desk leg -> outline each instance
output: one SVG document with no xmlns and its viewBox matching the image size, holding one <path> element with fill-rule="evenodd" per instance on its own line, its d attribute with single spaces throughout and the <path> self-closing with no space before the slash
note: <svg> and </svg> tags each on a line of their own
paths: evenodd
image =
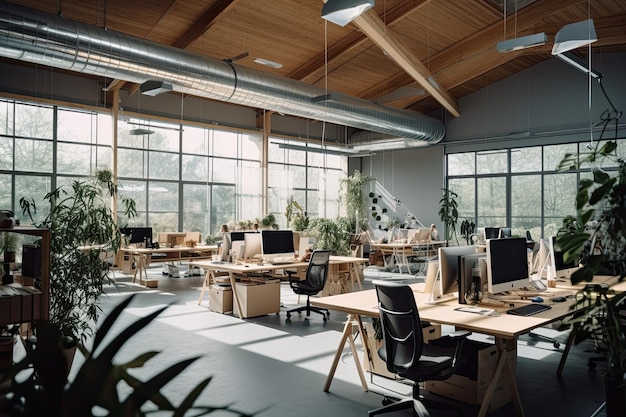
<svg viewBox="0 0 626 417">
<path fill-rule="evenodd" d="M 135 270 L 133 274 L 133 278 L 132 282 L 135 283 L 138 274 L 139 278 L 138 281 L 139 285 L 143 285 L 146 280 L 147 282 L 147 273 L 145 265 L 145 255 L 133 255 L 132 257 L 137 263 Z M 141 277 L 145 274 L 145 280 Z"/>
<path fill-rule="evenodd" d="M 565 347 L 562 353 L 561 357 L 557 370 L 557 377 L 561 378 L 565 363 L 572 345 L 574 341 L 574 331 L 570 331 Z"/>
<path fill-rule="evenodd" d="M 357 269 L 356 269 L 358 265 L 355 263 L 350 263 L 349 266 L 350 275 L 352 287 L 352 291 L 355 291 L 355 282 L 357 283 L 360 291 L 364 290 L 363 289 L 359 273 L 358 275 Z"/>
<path fill-rule="evenodd" d="M 201 304 L 204 298 L 205 292 L 211 280 L 213 272 L 212 270 L 207 270 L 202 286 L 200 296 L 199 295 L 198 305 L 202 305 Z"/>
<path fill-rule="evenodd" d="M 358 324 L 362 337 L 366 337 L 363 329 L 361 320 L 359 316 L 350 314 L 347 318 L 342 335 L 342 337 L 336 352 L 323 389 L 324 392 L 328 392 L 331 384 L 338 364 L 344 349 L 346 341 L 350 340 L 352 351 L 362 385 L 364 391 L 368 391 L 367 383 L 362 369 L 354 343 L 354 339 L 352 333 L 352 327 L 355 320 Z"/>
<path fill-rule="evenodd" d="M 517 339 L 507 340 L 496 338 L 496 343 L 498 350 L 499 357 L 497 366 L 493 376 L 484 397 L 477 417 L 485 417 L 488 413 L 492 398 L 503 371 L 506 376 L 508 382 L 517 416 L 523 417 L 524 413 L 516 382 L 516 377 L 511 362 L 511 355 L 516 354 L 516 347 Z"/>
<path fill-rule="evenodd" d="M 241 304 L 239 299 L 239 295 L 236 288 L 236 279 L 233 272 L 229 272 L 229 275 L 233 292 L 233 314 L 236 308 L 237 311 L 239 316 L 239 318 L 243 319 L 243 313 L 242 308 L 240 308 Z"/>
</svg>

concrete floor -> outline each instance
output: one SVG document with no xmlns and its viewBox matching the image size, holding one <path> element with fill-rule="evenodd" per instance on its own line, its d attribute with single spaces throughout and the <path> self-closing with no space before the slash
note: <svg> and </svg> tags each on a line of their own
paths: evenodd
<svg viewBox="0 0 626 417">
<path fill-rule="evenodd" d="M 202 306 L 197 303 L 203 276 L 170 278 L 163 275 L 161 267 L 149 268 L 149 277 L 158 280 L 158 288 L 148 289 L 132 284 L 130 278 L 116 273 L 118 286 L 107 286 L 107 295 L 99 302 L 105 314 L 126 295 L 138 294 L 123 315 L 119 325 L 123 326 L 159 306 L 171 305 L 161 316 L 133 338 L 116 357 L 117 361 L 127 360 L 150 349 L 163 352 L 137 373 L 145 379 L 175 361 L 196 356 L 201 357 L 179 376 L 166 386 L 166 392 L 175 402 L 180 401 L 199 381 L 211 375 L 213 379 L 196 403 L 215 405 L 230 405 L 241 412 L 261 416 L 366 416 L 368 410 L 380 406 L 382 395 L 408 395 L 411 389 L 406 384 L 367 373 L 370 391 L 364 392 L 360 385 L 350 349 L 346 348 L 329 392 L 323 392 L 322 388 L 340 339 L 345 315 L 331 311 L 331 318 L 325 324 L 317 314 L 306 320 L 293 314 L 291 323 L 286 321 L 285 310 L 296 305 L 297 297 L 285 282 L 281 286 L 282 313 L 242 320 L 228 314 L 215 313 L 208 310 L 206 299 Z M 526 416 L 590 416 L 603 401 L 603 379 L 599 369 L 594 371 L 587 370 L 588 346 L 575 346 L 570 353 L 562 379 L 556 379 L 556 370 L 563 348 L 557 349 L 550 342 L 527 336 L 520 338 L 518 346 L 517 379 Z M 392 279 L 391 274 L 367 268 L 364 283 L 366 288 L 371 288 L 370 279 Z M 511 403 L 489 414 L 494 417 L 514 415 Z M 478 407 L 455 402 L 466 416 L 477 415 Z M 554 336 L 564 344 L 567 335 L 550 329 L 539 329 L 538 333 Z M 489 341 L 488 336 L 472 335 L 475 339 Z M 211 415 L 233 415 L 222 411 Z M 79 357 L 75 363 L 74 372 L 81 362 Z M 453 415 L 434 412 L 433 416 Z"/>
</svg>

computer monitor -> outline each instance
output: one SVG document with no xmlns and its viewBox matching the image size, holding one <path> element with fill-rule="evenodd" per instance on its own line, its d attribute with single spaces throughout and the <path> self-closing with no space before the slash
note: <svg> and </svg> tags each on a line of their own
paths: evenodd
<svg viewBox="0 0 626 417">
<path fill-rule="evenodd" d="M 575 261 L 567 263 L 564 262 L 564 255 L 561 248 L 558 244 L 554 235 L 553 237 L 541 239 L 539 243 L 539 249 L 537 253 L 537 257 L 534 263 L 534 271 L 539 278 L 547 279 L 548 275 L 548 267 L 554 272 L 554 278 L 567 278 L 574 272 L 579 269 L 579 265 Z"/>
<path fill-rule="evenodd" d="M 476 253 L 476 247 L 471 246 L 459 246 L 441 247 L 438 249 L 439 269 L 438 279 L 436 281 L 431 292 L 430 302 L 439 302 L 457 298 L 459 273 L 459 257 L 474 254 Z"/>
<path fill-rule="evenodd" d="M 224 232 L 221 246 L 220 261 L 226 262 L 230 261 L 231 242 L 231 238 L 230 233 L 225 233 Z"/>
<path fill-rule="evenodd" d="M 552 256 L 550 238 L 542 238 L 539 242 L 539 248 L 533 263 L 533 273 L 537 275 L 538 278 L 547 278 L 547 271 L 548 267 L 554 268 L 554 262 Z"/>
<path fill-rule="evenodd" d="M 245 246 L 244 251 L 240 258 L 247 259 L 251 259 L 258 255 L 262 255 L 262 242 L 260 233 L 246 233 L 244 236 L 244 244 Z"/>
<path fill-rule="evenodd" d="M 480 271 L 480 277 L 486 277 L 486 253 L 482 252 L 483 253 L 476 253 L 459 257 L 459 264 L 458 269 L 459 279 L 458 300 L 459 304 L 467 304 L 468 297 L 471 297 L 472 284 L 474 268 L 476 266 Z M 477 290 L 482 292 L 484 283 L 482 279 Z M 479 262 L 482 258 L 483 262 Z"/>
<path fill-rule="evenodd" d="M 152 227 L 125 227 L 120 229 L 121 234 L 129 238 L 129 243 L 143 243 L 151 245 L 152 241 L 153 235 Z"/>
<path fill-rule="evenodd" d="M 512 229 L 509 227 L 503 227 L 499 229 L 499 238 L 508 238 L 512 237 Z"/>
<path fill-rule="evenodd" d="M 496 294 L 518 289 L 523 289 L 529 285 L 528 251 L 525 238 L 508 238 L 504 239 L 491 239 L 487 240 L 487 266 L 488 290 L 490 294 Z"/>
<path fill-rule="evenodd" d="M 409 229 L 403 228 L 399 228 L 397 231 L 396 239 L 399 240 L 406 240 L 408 237 Z"/>
<path fill-rule="evenodd" d="M 556 278 L 566 278 L 570 276 L 574 272 L 579 269 L 579 264 L 574 261 L 567 263 L 564 260 L 564 254 L 559 244 L 558 246 L 556 237 L 550 237 L 550 242 L 552 249 L 554 263 L 553 268 Z"/>
<path fill-rule="evenodd" d="M 295 257 L 295 252 L 293 240 L 293 230 L 262 230 L 261 233 L 262 251 L 263 257 L 269 260 L 278 257 Z"/>
<path fill-rule="evenodd" d="M 484 236 L 485 240 L 491 239 L 495 239 L 499 238 L 500 232 L 500 228 L 498 227 L 485 227 L 484 230 Z"/>
</svg>

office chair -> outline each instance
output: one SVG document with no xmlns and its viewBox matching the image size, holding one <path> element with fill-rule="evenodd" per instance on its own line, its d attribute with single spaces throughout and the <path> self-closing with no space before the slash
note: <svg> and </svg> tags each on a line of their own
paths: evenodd
<svg viewBox="0 0 626 417">
<path fill-rule="evenodd" d="M 329 261 L 331 250 L 314 250 L 311 254 L 306 273 L 306 278 L 301 280 L 292 276 L 293 272 L 287 271 L 290 286 L 294 292 L 299 295 L 307 295 L 307 305 L 286 311 L 287 320 L 290 320 L 291 313 L 306 311 L 307 319 L 312 311 L 322 315 L 324 322 L 329 318 L 330 314 L 328 310 L 310 305 L 310 296 L 319 293 L 324 287 L 328 276 L 329 268 Z"/>
<path fill-rule="evenodd" d="M 394 401 L 387 396 L 383 401 L 383 406 L 368 412 L 369 417 L 398 410 L 413 409 L 413 416 L 430 416 L 425 406 L 427 405 L 433 408 L 450 408 L 457 411 L 458 415 L 463 415 L 454 405 L 424 399 L 420 395 L 419 383 L 428 380 L 443 380 L 449 378 L 455 371 L 464 341 L 471 332 L 467 331 L 458 331 L 438 339 L 439 343 L 435 345 L 424 343 L 420 318 L 412 290 L 409 286 L 391 282 L 375 281 L 374 284 L 377 291 L 380 320 L 383 336 L 383 344 L 377 353 L 386 363 L 389 371 L 413 382 L 412 398 Z"/>
</svg>

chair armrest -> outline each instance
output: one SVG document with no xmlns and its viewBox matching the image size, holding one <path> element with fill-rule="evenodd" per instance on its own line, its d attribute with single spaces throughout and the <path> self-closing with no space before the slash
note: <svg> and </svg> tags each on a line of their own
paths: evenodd
<svg viewBox="0 0 626 417">
<path fill-rule="evenodd" d="M 462 339 L 463 338 L 467 338 L 468 336 L 472 334 L 472 332 L 467 330 L 457 330 L 447 335 L 448 337 L 454 340 Z"/>
</svg>

